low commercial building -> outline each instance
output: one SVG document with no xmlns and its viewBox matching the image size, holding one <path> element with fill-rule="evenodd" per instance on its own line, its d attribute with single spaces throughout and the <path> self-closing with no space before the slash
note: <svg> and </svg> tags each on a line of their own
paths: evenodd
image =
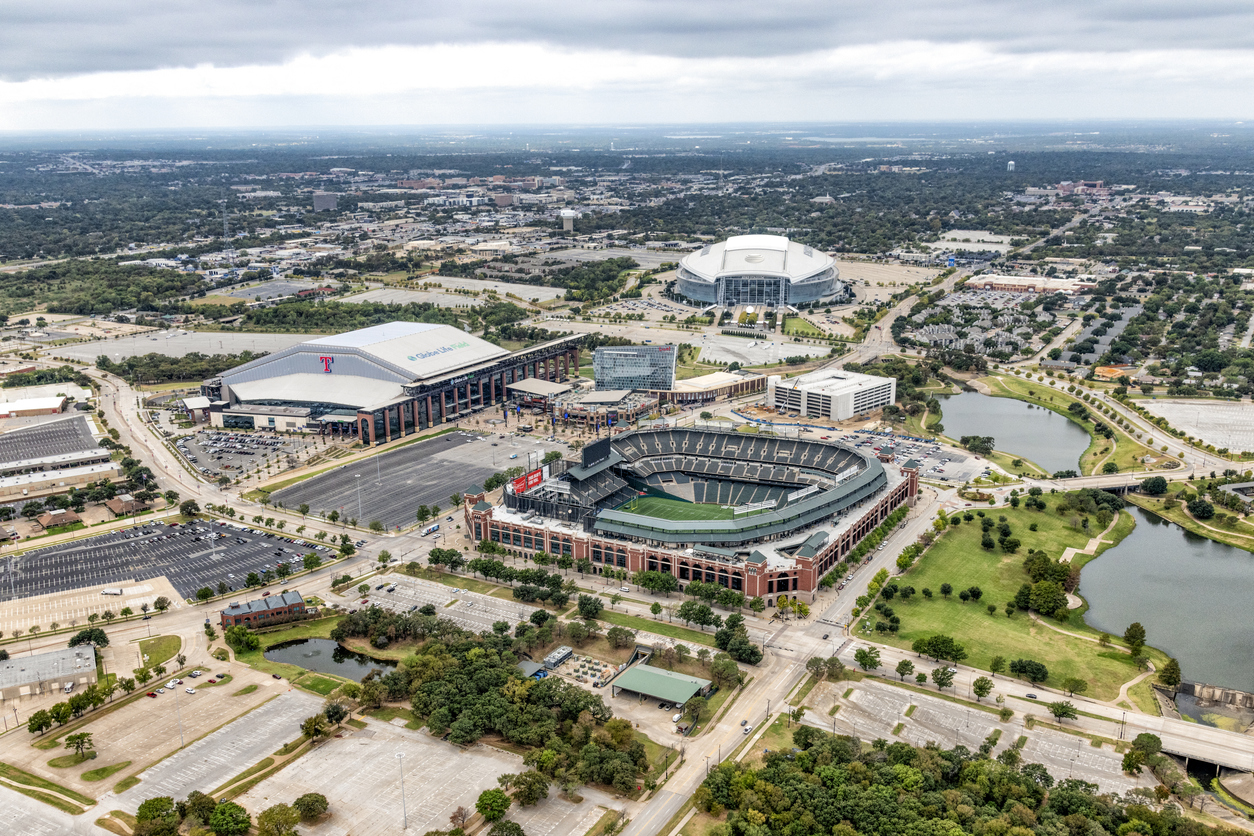
<svg viewBox="0 0 1254 836">
<path fill-rule="evenodd" d="M 710 681 L 672 671 L 654 667 L 647 664 L 639 664 L 625 671 L 615 678 L 611 686 L 612 696 L 616 697 L 626 690 L 639 695 L 641 699 L 656 699 L 680 707 L 695 695 L 708 696 L 711 689 Z"/>
<path fill-rule="evenodd" d="M 573 655 L 573 649 L 568 646 L 560 646 L 545 657 L 543 661 L 544 668 L 547 670 L 554 670 Z"/>
<path fill-rule="evenodd" d="M 9 701 L 52 692 L 65 692 L 67 688 L 86 687 L 97 682 L 97 673 L 94 648 L 90 646 L 69 647 L 29 656 L 25 655 L 0 662 L 0 701 Z"/>
<path fill-rule="evenodd" d="M 35 518 L 35 521 L 42 529 L 47 530 L 57 527 L 75 524 L 82 521 L 79 515 L 72 510 L 66 509 L 56 509 L 44 513 Z"/>
<path fill-rule="evenodd" d="M 552 415 L 555 421 L 582 426 L 609 427 L 626 425 L 654 411 L 660 402 L 654 392 L 635 392 L 624 390 L 581 391 L 557 397 L 552 403 Z"/>
<path fill-rule="evenodd" d="M 661 403 L 673 403 L 679 405 L 702 405 L 754 393 L 761 392 L 766 389 L 767 377 L 760 373 L 745 371 L 715 372 L 709 374 L 677 381 L 671 389 L 649 392 L 657 397 Z"/>
<path fill-rule="evenodd" d="M 106 501 L 104 506 L 116 517 L 122 517 L 140 513 L 148 510 L 150 505 L 136 499 L 130 494 L 124 493 Z"/>
<path fill-rule="evenodd" d="M 254 628 L 287 621 L 304 614 L 307 609 L 302 595 L 297 590 L 288 590 L 276 595 L 271 595 L 243 603 L 234 602 L 225 610 L 221 612 L 220 622 L 223 630 L 238 625 Z"/>
<path fill-rule="evenodd" d="M 51 396 L 53 397 L 29 398 L 0 404 L 0 418 L 24 417 L 60 414 L 64 409 L 68 399 L 64 396 Z"/>
<path fill-rule="evenodd" d="M 1019 276 L 993 275 L 981 274 L 968 280 L 966 287 L 1006 292 L 1025 293 L 1054 293 L 1077 294 L 1095 289 L 1098 284 L 1089 277 L 1049 277 L 1037 275 Z"/>
<path fill-rule="evenodd" d="M 841 421 L 865 414 L 895 402 L 895 379 L 850 372 L 839 369 L 826 369 L 788 379 L 777 376 L 768 377 L 767 406 L 782 412 L 792 412 L 812 418 L 825 418 L 835 421 Z"/>
</svg>

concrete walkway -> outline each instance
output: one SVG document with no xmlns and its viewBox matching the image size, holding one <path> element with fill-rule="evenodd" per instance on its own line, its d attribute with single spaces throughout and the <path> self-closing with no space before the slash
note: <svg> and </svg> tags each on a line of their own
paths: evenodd
<svg viewBox="0 0 1254 836">
<path fill-rule="evenodd" d="M 1082 549 L 1071 547 L 1066 548 L 1059 559 L 1061 563 L 1070 563 L 1073 557 L 1077 554 L 1083 554 L 1091 556 L 1096 552 L 1101 543 L 1114 544 L 1109 540 L 1104 540 L 1105 535 L 1109 534 L 1117 524 L 1120 516 L 1116 515 L 1108 526 L 1101 533 L 1090 539 L 1086 546 Z"/>
</svg>

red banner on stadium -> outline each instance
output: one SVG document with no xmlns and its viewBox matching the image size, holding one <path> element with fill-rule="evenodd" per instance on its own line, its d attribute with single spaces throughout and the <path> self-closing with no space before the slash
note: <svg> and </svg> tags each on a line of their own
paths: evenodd
<svg viewBox="0 0 1254 836">
<path fill-rule="evenodd" d="M 515 479 L 511 482 L 515 495 L 520 494 L 525 492 L 527 484 L 527 476 L 523 475 Z"/>
<path fill-rule="evenodd" d="M 541 468 L 526 474 L 526 489 L 530 490 L 540 485 L 543 479 Z"/>
</svg>

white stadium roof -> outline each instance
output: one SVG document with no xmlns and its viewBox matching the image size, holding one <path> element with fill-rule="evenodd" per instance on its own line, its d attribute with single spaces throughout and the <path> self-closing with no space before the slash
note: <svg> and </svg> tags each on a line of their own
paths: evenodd
<svg viewBox="0 0 1254 836">
<path fill-rule="evenodd" d="M 384 362 L 411 372 L 414 380 L 435 377 L 454 370 L 500 358 L 510 354 L 507 350 L 448 325 L 424 323 L 392 322 L 338 335 L 312 340 L 301 345 L 322 349 L 359 349 Z"/>
<path fill-rule="evenodd" d="M 720 276 L 741 274 L 786 276 L 793 282 L 829 269 L 835 262 L 826 253 L 777 235 L 743 235 L 731 237 L 725 241 L 708 246 L 683 258 L 680 263 L 692 273 L 711 281 Z"/>
</svg>

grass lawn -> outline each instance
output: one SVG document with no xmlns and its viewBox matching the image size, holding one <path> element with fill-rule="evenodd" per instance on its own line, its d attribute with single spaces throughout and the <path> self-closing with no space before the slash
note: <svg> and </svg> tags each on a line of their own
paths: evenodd
<svg viewBox="0 0 1254 836">
<path fill-rule="evenodd" d="M 305 669 L 289 664 L 270 662 L 264 658 L 264 650 L 268 647 L 287 641 L 308 638 L 328 638 L 332 629 L 338 624 L 342 616 L 337 617 L 300 622 L 291 627 L 259 634 L 262 645 L 256 650 L 237 652 L 236 659 L 262 672 L 279 675 L 289 679 L 296 679 L 305 673 Z"/>
<path fill-rule="evenodd" d="M 645 496 L 630 500 L 616 510 L 675 521 L 728 520 L 733 518 L 732 508 L 710 503 L 694 503 L 652 496 Z"/>
<path fill-rule="evenodd" d="M 120 794 L 142 782 L 138 776 L 131 776 L 120 781 L 113 787 L 113 792 L 116 794 Z"/>
<path fill-rule="evenodd" d="M 132 762 L 128 760 L 115 764 L 105 766 L 84 772 L 81 776 L 83 780 L 94 782 L 103 780 L 130 766 Z"/>
<path fill-rule="evenodd" d="M 465 589 L 474 592 L 487 595 L 492 595 L 503 587 L 472 577 L 444 572 L 428 571 L 421 577 L 455 588 Z M 508 593 L 511 599 L 513 593 Z"/>
<path fill-rule="evenodd" d="M 73 753 L 54 758 L 49 761 L 48 765 L 55 768 L 68 768 L 73 767 L 92 759 L 92 755 L 88 753 L 81 754 Z"/>
<path fill-rule="evenodd" d="M 416 716 L 413 711 L 407 708 L 391 706 L 386 706 L 378 708 L 365 710 L 365 714 L 370 717 L 385 722 L 390 722 L 395 719 L 400 718 L 405 720 L 406 729 L 418 730 L 424 726 L 425 722 Z"/>
<path fill-rule="evenodd" d="M 1114 699 L 1121 685 L 1139 673 L 1128 654 L 1049 629 L 1020 611 L 1007 619 L 1002 608 L 1029 579 L 1021 567 L 1028 548 L 1042 549 L 1051 557 L 1058 558 L 1066 546 L 1083 547 L 1090 536 L 1085 532 L 1072 530 L 1067 520 L 1048 510 L 1042 512 L 1007 508 L 986 512 L 1006 516 L 1013 533 L 1023 544 L 1018 554 L 1007 555 L 997 551 L 989 552 L 980 547 L 981 529 L 975 521 L 952 528 L 900 579 L 899 584 L 934 590 L 935 597 L 929 600 L 919 593 L 904 603 L 897 597 L 890 604 L 903 623 L 899 634 L 885 634 L 884 642 L 908 649 L 914 640 L 942 632 L 963 643 L 969 655 L 967 664 L 986 670 L 993 656 L 1001 655 L 1008 661 L 1027 657 L 1044 663 L 1050 671 L 1049 683 L 1055 685 L 1072 676 L 1089 680 L 1091 696 L 1105 700 Z M 964 604 L 955 595 L 946 600 L 939 595 L 940 585 L 948 581 L 956 591 L 976 585 L 985 593 L 981 601 Z M 1074 614 L 1066 624 L 1048 620 L 1065 630 L 1095 638 L 1100 634 L 1083 624 L 1082 618 Z M 996 615 L 989 616 L 986 605 L 996 604 Z M 1120 526 L 1125 532 L 1131 529 L 1130 521 L 1121 521 Z M 1038 532 L 1028 531 L 1030 522 L 1038 523 Z M 1051 506 L 1056 498 L 1045 496 Z M 1118 526 L 1111 539 L 1120 534 Z"/>
<path fill-rule="evenodd" d="M 808 337 L 823 339 L 828 338 L 827 334 L 804 319 L 796 316 L 790 316 L 785 319 L 782 331 L 786 335 Z"/>
<path fill-rule="evenodd" d="M 605 622 L 639 631 L 646 631 L 691 643 L 713 647 L 714 643 L 714 636 L 664 621 L 656 621 L 613 611 L 603 608 L 597 619 Z"/>
<path fill-rule="evenodd" d="M 683 828 L 680 832 L 680 836 L 707 836 L 717 826 L 723 822 L 722 818 L 717 818 L 698 810 Z"/>
<path fill-rule="evenodd" d="M 250 684 L 233 693 L 232 696 L 243 696 L 255 692 L 259 687 L 255 684 Z"/>
<path fill-rule="evenodd" d="M 311 691 L 325 697 L 342 684 L 340 680 L 318 674 L 310 673 L 299 678 L 293 683 L 306 690 Z"/>
<path fill-rule="evenodd" d="M 177 636 L 159 636 L 147 639 L 140 640 L 140 652 L 145 657 L 147 665 L 151 668 L 163 664 L 177 655 L 181 649 L 181 638 Z"/>
<path fill-rule="evenodd" d="M 85 806 L 91 806 L 95 804 L 95 800 L 73 790 L 32 774 L 6 763 L 0 763 L 0 776 L 14 783 L 57 793 Z"/>
<path fill-rule="evenodd" d="M 786 715 L 780 714 L 773 721 L 753 745 L 753 749 L 744 756 L 743 762 L 750 765 L 757 765 L 761 763 L 764 752 L 785 750 L 793 748 L 793 740 L 792 735 L 796 726 L 789 727 Z"/>
</svg>

